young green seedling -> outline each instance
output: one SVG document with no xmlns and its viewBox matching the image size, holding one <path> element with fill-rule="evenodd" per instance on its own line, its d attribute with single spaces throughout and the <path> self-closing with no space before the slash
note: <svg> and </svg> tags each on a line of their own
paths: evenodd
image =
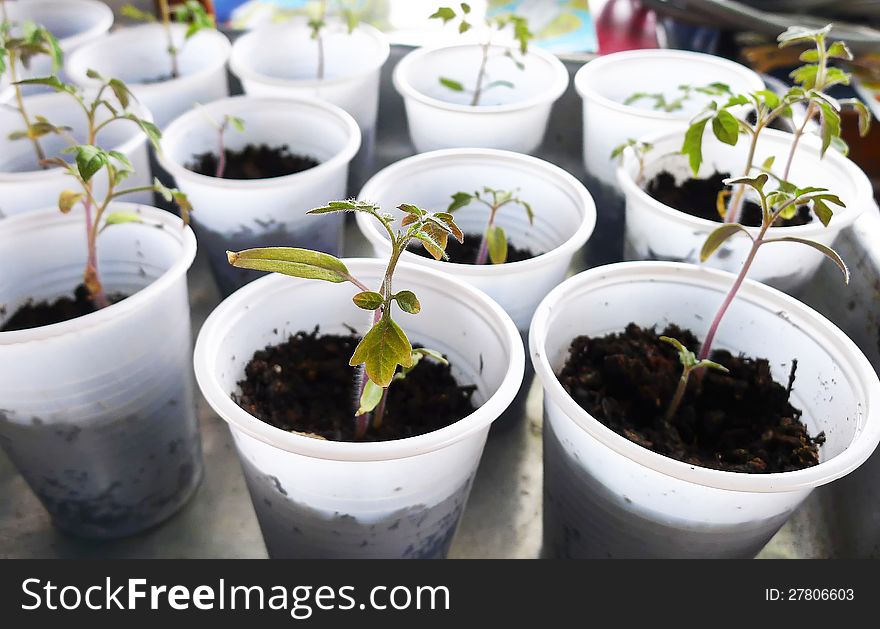
<svg viewBox="0 0 880 629">
<path fill-rule="evenodd" d="M 214 176 L 217 178 L 222 178 L 225 172 L 226 164 L 226 148 L 225 135 L 230 126 L 239 133 L 243 133 L 245 129 L 245 123 L 241 118 L 226 114 L 223 118 L 221 122 L 217 122 L 201 105 L 198 105 L 202 113 L 210 123 L 217 131 L 218 144 L 217 149 L 217 164 Z"/>
<path fill-rule="evenodd" d="M 529 29 L 527 20 L 514 14 L 508 14 L 494 17 L 486 17 L 485 22 L 488 33 L 481 47 L 481 58 L 474 89 L 469 89 L 460 81 L 441 76 L 439 80 L 440 84 L 452 91 L 472 93 L 470 105 L 477 106 L 485 92 L 496 87 L 515 88 L 514 82 L 504 80 L 488 81 L 487 70 L 488 61 L 492 55 L 492 42 L 495 35 L 509 27 L 513 28 L 514 38 L 518 44 L 519 55 L 525 55 L 528 51 L 529 43 L 534 36 Z M 472 28 L 472 24 L 468 21 L 471 8 L 467 3 L 460 3 L 460 13 L 449 7 L 442 7 L 429 17 L 433 19 L 440 19 L 445 24 L 458 18 L 458 32 L 463 34 Z M 525 69 L 523 62 L 516 58 L 513 48 L 505 48 L 500 55 L 509 58 L 520 71 Z"/>
<path fill-rule="evenodd" d="M 200 31 L 215 28 L 216 24 L 213 16 L 207 13 L 203 5 L 196 0 L 189 0 L 172 7 L 168 0 L 159 0 L 159 6 L 160 20 L 164 29 L 171 66 L 171 77 L 176 79 L 180 77 L 179 60 L 179 55 L 182 49 L 192 37 Z M 124 5 L 121 10 L 122 14 L 129 18 L 144 22 L 156 22 L 157 18 L 151 13 L 143 11 L 132 5 Z M 182 44 L 178 46 L 173 39 L 172 22 L 187 25 Z"/>
<path fill-rule="evenodd" d="M 507 238 L 503 228 L 495 224 L 496 215 L 501 208 L 509 204 L 517 204 L 525 210 L 530 224 L 534 223 L 534 214 L 530 204 L 517 196 L 511 191 L 496 190 L 485 186 L 482 191 L 475 191 L 474 193 L 458 192 L 452 195 L 452 201 L 447 210 L 449 214 L 474 202 L 478 202 L 488 207 L 490 211 L 488 220 L 475 261 L 476 265 L 483 265 L 489 261 L 493 264 L 502 264 L 506 262 L 508 250 Z"/>
<path fill-rule="evenodd" d="M 317 76 L 318 80 L 323 80 L 325 76 L 325 51 L 323 35 L 323 31 L 327 24 L 327 19 L 329 12 L 329 0 L 320 0 L 316 8 L 315 14 L 310 17 L 308 21 L 308 25 L 311 30 L 311 37 L 316 43 L 318 49 L 317 72 Z M 338 13 L 346 23 L 348 30 L 349 35 L 357 28 L 359 21 L 357 14 L 351 9 L 345 6 L 343 2 L 339 0 L 338 5 Z"/>
<path fill-rule="evenodd" d="M 404 204 L 399 207 L 405 214 L 397 231 L 393 227 L 394 218 L 372 203 L 351 200 L 331 202 L 327 206 L 310 210 L 309 215 L 343 212 L 364 212 L 379 221 L 388 234 L 392 249 L 380 286 L 375 291 L 353 276 L 342 261 L 332 255 L 304 249 L 276 247 L 227 252 L 229 263 L 236 267 L 281 273 L 295 277 L 339 283 L 349 282 L 359 290 L 352 298 L 356 306 L 373 313 L 372 324 L 355 349 L 349 364 L 360 368 L 358 374 L 358 406 L 356 412 L 356 438 L 363 438 L 369 426 L 369 414 L 373 413 L 372 424 L 375 429 L 381 428 L 389 387 L 395 379 L 404 378 L 424 356 L 443 359 L 439 353 L 423 348 L 414 348 L 404 332 L 392 317 L 392 306 L 395 302 L 403 312 L 417 315 L 422 308 L 415 294 L 410 290 L 393 291 L 394 274 L 401 255 L 412 241 L 419 241 L 435 259 L 443 259 L 449 235 L 463 243 L 463 235 L 450 213 L 431 213 L 413 205 Z M 404 370 L 397 374 L 398 365 Z"/>
<path fill-rule="evenodd" d="M 666 421 L 671 421 L 677 413 L 685 394 L 690 376 L 693 373 L 703 369 L 711 369 L 723 372 L 729 373 L 727 368 L 713 361 L 705 359 L 700 360 L 677 339 L 661 335 L 660 340 L 673 346 L 678 351 L 682 372 L 675 392 L 665 414 Z"/>
<path fill-rule="evenodd" d="M 42 164 L 46 157 L 39 138 L 49 132 L 42 117 L 31 118 L 27 110 L 20 80 L 19 65 L 28 69 L 31 61 L 35 56 L 46 55 L 50 57 L 52 64 L 52 72 L 57 73 L 62 63 L 63 54 L 56 38 L 46 29 L 29 21 L 21 25 L 19 34 L 13 34 L 13 25 L 5 19 L 0 26 L 0 76 L 6 75 L 13 88 L 15 97 L 15 107 L 23 121 L 26 132 L 11 134 L 10 139 L 28 139 L 32 144 L 37 162 Z"/>
<path fill-rule="evenodd" d="M 681 94 L 669 101 L 664 93 L 658 93 L 636 92 L 623 101 L 625 105 L 632 105 L 642 100 L 653 101 L 652 106 L 654 110 L 670 113 L 682 110 L 685 103 L 698 94 L 708 95 L 714 97 L 730 95 L 730 87 L 720 82 L 714 82 L 704 86 L 679 85 L 678 89 Z"/>
<path fill-rule="evenodd" d="M 796 207 L 809 204 L 812 210 L 826 227 L 834 215 L 830 205 L 845 207 L 843 201 L 826 189 L 816 187 L 798 188 L 787 182 L 782 182 L 780 189 L 767 193 L 763 190 L 770 177 L 765 172 L 753 178 L 745 177 L 725 180 L 726 185 L 743 185 L 755 190 L 759 198 L 762 211 L 762 223 L 757 236 L 753 236 L 745 227 L 737 223 L 723 223 L 711 233 L 703 245 L 700 255 L 701 261 L 706 262 L 729 237 L 741 232 L 752 240 L 752 246 L 740 271 L 714 318 L 700 352 L 699 360 L 708 358 L 720 323 L 745 279 L 760 247 L 767 243 L 784 242 L 799 243 L 814 248 L 834 262 L 843 273 L 845 283 L 849 284 L 849 270 L 840 255 L 830 247 L 815 241 L 795 236 L 766 237 L 767 232 L 777 219 L 786 212 L 793 211 Z"/>
<path fill-rule="evenodd" d="M 653 144 L 639 141 L 629 137 L 627 141 L 615 147 L 610 156 L 611 161 L 617 159 L 622 163 L 623 159 L 623 155 L 627 148 L 631 148 L 639 164 L 639 170 L 635 179 L 636 184 L 641 185 L 644 181 L 644 176 L 646 163 L 645 160 L 648 153 L 654 149 Z"/>
<path fill-rule="evenodd" d="M 98 134 L 109 126 L 125 121 L 136 124 L 147 136 L 155 148 L 159 150 L 160 131 L 156 126 L 129 110 L 133 97 L 127 86 L 118 79 L 106 79 L 90 69 L 88 76 L 101 82 L 93 96 L 87 98 L 78 88 L 62 82 L 56 77 L 29 79 L 19 83 L 48 86 L 60 93 L 68 94 L 84 114 L 87 122 L 85 143 L 81 143 L 71 135 L 68 128 L 54 126 L 43 118 L 36 124 L 42 132 L 60 134 L 70 142 L 70 146 L 62 152 L 73 156 L 73 164 L 59 156 L 47 158 L 45 164 L 63 168 L 79 185 L 79 190 L 64 190 L 59 197 L 58 206 L 62 213 L 68 213 L 78 204 L 83 205 L 87 236 L 87 259 L 83 276 L 83 283 L 96 307 L 103 308 L 109 304 L 100 276 L 97 251 L 98 236 L 109 226 L 140 220 L 136 213 L 121 211 L 107 214 L 112 202 L 122 197 L 136 192 L 153 191 L 160 193 L 169 201 L 176 201 L 185 223 L 192 208 L 184 194 L 177 190 L 168 189 L 157 180 L 150 186 L 122 188 L 122 182 L 133 173 L 132 164 L 122 152 L 101 148 L 98 144 Z M 103 199 L 96 198 L 94 191 L 94 177 L 101 171 L 106 173 L 108 187 Z M 116 98 L 113 103 L 104 96 L 112 94 Z"/>
<path fill-rule="evenodd" d="M 859 99 L 836 100 L 825 92 L 834 85 L 850 83 L 851 76 L 839 68 L 828 66 L 831 59 L 852 59 L 851 54 L 844 42 L 827 43 L 827 35 L 831 29 L 830 25 L 819 29 L 792 27 L 778 37 L 780 47 L 811 42 L 813 48 L 804 52 L 800 58 L 809 63 L 790 73 L 796 85 L 780 96 L 769 90 L 761 90 L 745 95 L 730 95 L 726 103 L 720 105 L 714 101 L 692 121 L 686 133 L 681 152 L 687 156 L 695 176 L 702 165 L 702 140 L 706 126 L 711 122 L 713 133 L 718 140 L 729 145 L 737 145 L 740 133 L 749 136 L 750 144 L 742 176 L 748 178 L 755 168 L 756 149 L 761 132 L 778 119 L 792 119 L 794 105 L 806 105 L 805 119 L 795 132 L 781 180 L 788 180 L 793 159 L 807 124 L 818 114 L 822 143 L 820 155 L 824 156 L 830 145 L 846 152 L 846 145 L 840 137 L 841 129 L 840 110 L 845 106 L 854 107 L 859 113 L 861 135 L 868 134 L 871 113 Z M 724 220 L 732 224 L 738 222 L 746 185 L 739 185 L 724 215 Z M 756 115 L 754 124 L 743 117 L 738 118 L 729 110 L 744 105 L 752 106 Z"/>
</svg>

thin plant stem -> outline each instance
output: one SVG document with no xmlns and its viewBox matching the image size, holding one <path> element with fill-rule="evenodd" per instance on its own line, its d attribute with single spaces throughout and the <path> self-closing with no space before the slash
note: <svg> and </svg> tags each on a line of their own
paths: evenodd
<svg viewBox="0 0 880 629">
<path fill-rule="evenodd" d="M 13 82 L 17 108 L 22 119 L 26 127 L 27 132 L 33 146 L 37 159 L 37 161 L 41 168 L 45 169 L 48 167 L 43 163 L 46 159 L 46 155 L 38 139 L 31 134 L 31 122 L 26 109 L 21 86 L 16 84 L 18 80 L 15 57 L 14 52 L 9 55 L 8 65 L 12 84 Z"/>
<path fill-rule="evenodd" d="M 481 98 L 488 60 L 491 47 L 491 35 L 482 46 L 482 58 L 477 77 L 476 85 L 472 99 L 470 103 L 471 106 L 477 106 Z"/>
<path fill-rule="evenodd" d="M 389 389 L 387 387 L 383 392 L 383 393 L 379 403 L 374 411 L 374 414 L 372 424 L 374 428 L 378 430 L 382 426 L 385 412 Z"/>
<path fill-rule="evenodd" d="M 489 234 L 493 226 L 496 214 L 500 206 L 490 204 L 490 215 L 488 223 L 483 235 L 475 262 L 476 265 L 485 265 L 488 259 L 488 244 Z"/>
<path fill-rule="evenodd" d="M 173 35 L 171 25 L 171 13 L 169 4 L 169 0 L 159 0 L 161 17 L 166 36 L 167 44 L 167 50 L 169 54 L 171 62 L 171 75 L 173 79 L 180 77 L 177 53 L 178 53 L 173 41 Z"/>
<path fill-rule="evenodd" d="M 668 422 L 672 420 L 677 413 L 686 391 L 690 373 L 690 368 L 684 367 L 674 395 L 669 405 L 665 414 L 665 420 Z"/>
<path fill-rule="evenodd" d="M 226 159 L 225 136 L 226 125 L 225 123 L 218 128 L 218 161 L 215 173 L 215 178 L 223 178 L 226 166 Z"/>
<path fill-rule="evenodd" d="M 323 80 L 325 75 L 325 53 L 323 35 L 323 25 L 316 33 L 316 40 L 318 52 L 317 80 Z M 323 23 L 326 18 L 327 12 L 327 0 L 321 0 L 319 21 Z"/>
<path fill-rule="evenodd" d="M 735 195 L 732 199 L 725 216 L 724 222 L 729 223 L 735 223 L 739 221 L 740 214 L 746 186 L 741 183 L 737 188 Z M 751 134 L 750 145 L 745 168 L 742 176 L 745 177 L 749 176 L 753 167 L 757 144 L 758 139 L 763 126 L 759 120 Z"/>
</svg>

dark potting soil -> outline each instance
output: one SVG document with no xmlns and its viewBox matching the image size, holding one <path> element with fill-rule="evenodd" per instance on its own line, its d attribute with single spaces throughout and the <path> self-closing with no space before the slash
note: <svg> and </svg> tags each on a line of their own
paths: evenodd
<svg viewBox="0 0 880 629">
<path fill-rule="evenodd" d="M 453 238 L 449 238 L 445 251 L 449 258 L 449 262 L 464 264 L 475 264 L 476 259 L 479 252 L 482 236 L 478 234 L 467 233 L 464 237 L 464 243 L 460 243 Z M 532 259 L 537 256 L 531 250 L 517 247 L 508 242 L 507 263 L 516 262 Z M 418 255 L 428 258 L 433 258 L 421 244 L 417 243 L 410 246 L 410 250 Z"/>
<path fill-rule="evenodd" d="M 245 379 L 238 383 L 240 393 L 231 396 L 244 409 L 266 423 L 285 430 L 317 435 L 333 441 L 355 441 L 356 380 L 357 370 L 347 364 L 360 338 L 355 335 L 320 335 L 317 328 L 310 333 L 299 332 L 289 337 L 287 341 L 258 350 L 245 368 Z M 404 380 L 395 381 L 390 390 L 382 427 L 378 431 L 371 426 L 362 441 L 387 441 L 425 434 L 452 424 L 475 411 L 471 398 L 476 386 L 461 386 L 454 380 L 449 366 L 425 358 Z"/>
<path fill-rule="evenodd" d="M 644 329 L 630 323 L 623 334 L 612 334 L 601 338 L 577 337 L 572 342 L 568 359 L 559 376 L 561 384 L 582 408 L 615 432 L 650 450 L 693 465 L 732 472 L 761 473 L 793 471 L 816 465 L 819 461 L 819 446 L 825 442 L 824 432 L 812 438 L 800 419 L 803 412 L 791 406 L 789 399 L 797 362 L 793 362 L 788 387 L 773 381 L 767 359 L 734 356 L 723 350 L 713 351 L 711 358 L 729 369 L 729 374 L 706 369 L 703 379 L 692 376 L 679 411 L 671 421 L 666 421 L 664 415 L 676 388 L 681 372 L 677 351 L 661 340 L 654 329 Z M 691 332 L 670 324 L 662 334 L 678 339 L 694 352 L 700 343 Z"/>
<path fill-rule="evenodd" d="M 11 331 L 35 328 L 71 320 L 99 310 L 89 297 L 86 287 L 81 284 L 74 291 L 73 297 L 63 296 L 51 302 L 47 301 L 36 302 L 30 301 L 17 309 L 10 319 L 3 325 L 0 331 Z M 108 294 L 108 298 L 111 303 L 116 303 L 123 300 L 126 296 L 118 293 Z"/>
<path fill-rule="evenodd" d="M 240 150 L 225 149 L 226 163 L 223 175 L 224 179 L 246 180 L 253 179 L 266 179 L 284 176 L 304 171 L 316 166 L 320 163 L 312 157 L 291 153 L 287 146 L 271 147 L 265 144 L 257 145 L 249 144 Z M 206 176 L 215 176 L 219 159 L 214 152 L 193 155 L 193 162 L 185 166 L 190 170 Z"/>
<path fill-rule="evenodd" d="M 674 176 L 667 172 L 661 172 L 647 183 L 646 192 L 654 199 L 668 206 L 696 217 L 719 222 L 721 218 L 717 210 L 717 198 L 720 191 L 731 188 L 724 185 L 723 181 L 730 177 L 729 173 L 716 172 L 704 179 L 687 179 L 681 185 L 677 184 Z M 740 223 L 747 226 L 759 227 L 762 223 L 762 209 L 757 203 L 746 200 L 743 204 Z M 799 206 L 797 215 L 790 219 L 777 219 L 776 226 L 795 226 L 809 224 L 814 220 L 809 206 Z"/>
</svg>

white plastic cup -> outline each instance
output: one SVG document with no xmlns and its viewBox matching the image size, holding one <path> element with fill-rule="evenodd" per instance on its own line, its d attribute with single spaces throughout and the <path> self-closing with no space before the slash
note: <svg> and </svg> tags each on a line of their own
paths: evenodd
<svg viewBox="0 0 880 629">
<path fill-rule="evenodd" d="M 193 221 L 202 247 L 207 250 L 214 274 L 222 293 L 227 295 L 263 273 L 232 268 L 228 263 L 225 251 L 270 246 L 295 246 L 315 249 L 336 255 L 341 253 L 343 214 L 308 216 L 306 212 L 329 201 L 345 197 L 349 163 L 360 146 L 360 131 L 351 116 L 332 104 L 312 99 L 261 98 L 239 96 L 213 102 L 183 115 L 169 125 L 162 139 L 163 152 L 157 156 L 163 168 L 173 176 L 178 187 L 187 193 L 194 207 Z M 245 132 L 228 129 L 224 137 L 228 148 L 239 149 L 249 144 L 267 144 L 271 147 L 288 146 L 291 152 L 311 156 L 321 164 L 292 175 L 260 180 L 232 180 L 199 174 L 186 168 L 196 154 L 218 151 L 217 131 L 208 117 L 220 122 L 228 114 L 244 120 Z"/>
<path fill-rule="evenodd" d="M 173 119 L 192 108 L 197 103 L 206 103 L 228 96 L 226 68 L 231 46 L 226 36 L 213 29 L 200 31 L 183 44 L 186 25 L 172 24 L 172 36 L 179 50 L 178 57 L 180 76 L 156 82 L 158 78 L 171 75 L 171 63 L 164 26 L 160 24 L 144 24 L 122 29 L 80 48 L 66 59 L 65 70 L 74 83 L 85 87 L 98 85 L 98 81 L 87 76 L 90 69 L 105 77 L 118 78 L 125 82 L 137 99 L 153 112 L 155 123 L 162 129 Z"/>
<path fill-rule="evenodd" d="M 707 237 L 721 223 L 692 216 L 656 201 L 637 182 L 639 167 L 637 158 L 628 150 L 618 171 L 619 186 L 626 199 L 625 259 L 651 259 L 699 263 L 699 253 Z M 870 182 L 864 172 L 850 160 L 835 150 L 830 150 L 820 159 L 820 140 L 813 136 L 803 136 L 791 168 L 790 179 L 795 185 L 825 187 L 846 202 L 847 208 L 836 208 L 830 225 L 826 227 L 816 218 L 807 225 L 770 228 L 768 238 L 791 236 L 810 239 L 831 246 L 841 231 L 849 226 L 865 211 L 876 207 Z M 789 292 L 796 292 L 813 276 L 824 258 L 818 251 L 798 243 L 769 243 L 760 249 L 750 273 L 751 278 Z M 693 176 L 685 156 L 678 153 L 683 136 L 680 131 L 644 138 L 655 145 L 647 157 L 644 178 L 645 183 L 664 170 L 674 175 L 679 182 Z M 741 138 L 736 147 L 727 146 L 707 131 L 703 144 L 703 163 L 698 176 L 706 177 L 715 172 L 728 172 L 736 178 L 742 174 L 748 151 L 747 138 Z M 729 238 L 705 264 L 738 274 L 751 248 L 751 241 L 743 234 Z M 792 134 L 774 130 L 764 130 L 759 139 L 754 163 L 760 165 L 768 156 L 775 156 L 778 164 L 783 163 L 790 149 Z M 760 228 L 748 228 L 755 237 Z"/>
<path fill-rule="evenodd" d="M 504 308 L 521 331 L 526 331 L 535 309 L 544 296 L 564 279 L 573 257 L 588 240 L 596 224 L 596 208 L 590 193 L 577 179 L 557 166 L 537 158 L 516 153 L 489 149 L 448 149 L 412 156 L 386 167 L 369 180 L 359 194 L 359 198 L 376 203 L 399 218 L 404 214 L 395 208 L 404 202 L 435 211 L 446 210 L 455 192 L 481 190 L 485 186 L 496 189 L 514 191 L 532 206 L 535 214 L 533 225 L 529 223 L 525 209 L 515 205 L 506 206 L 497 214 L 496 223 L 504 228 L 510 243 L 540 254 L 528 260 L 497 265 L 460 264 L 426 258 L 412 252 L 404 252 L 402 260 L 447 273 L 484 291 Z M 489 208 L 476 202 L 455 211 L 456 222 L 466 234 L 483 234 L 489 215 Z M 388 237 L 371 216 L 356 215 L 357 224 L 378 257 L 385 258 L 391 253 Z"/>
<path fill-rule="evenodd" d="M 545 551 L 556 557 L 752 557 L 763 547 L 814 488 L 849 474 L 866 460 L 880 442 L 880 381 L 867 359 L 848 337 L 824 317 L 786 294 L 753 281 L 746 281 L 719 329 L 716 346 L 749 356 L 768 358 L 776 382 L 787 382 L 792 358 L 799 361 L 791 403 L 804 411 L 803 418 L 812 435 L 824 431 L 828 440 L 820 450 L 821 464 L 794 472 L 762 474 L 735 473 L 698 467 L 657 454 L 622 437 L 588 414 L 565 391 L 555 375 L 565 363 L 571 341 L 579 335 L 599 336 L 622 331 L 631 321 L 645 328 L 675 323 L 703 337 L 715 311 L 735 278 L 730 274 L 685 264 L 657 262 L 629 262 L 594 268 L 571 278 L 552 291 L 538 308 L 531 327 L 530 346 L 533 363 L 544 388 L 545 429 L 544 446 L 545 477 L 544 520 Z"/>
<path fill-rule="evenodd" d="M 364 443 L 319 440 L 276 428 L 244 412 L 230 397 L 255 351 L 280 342 L 300 330 L 313 330 L 319 323 L 323 334 L 349 334 L 346 324 L 363 329 L 370 317 L 352 304 L 353 290 L 324 282 L 271 275 L 251 283 L 222 302 L 203 325 L 195 347 L 195 368 L 198 384 L 211 407 L 230 425 L 269 554 L 272 558 L 416 558 L 445 557 L 462 513 L 490 426 L 514 398 L 523 376 L 524 354 L 518 332 L 503 310 L 479 291 L 455 279 L 432 270 L 401 264 L 395 276 L 395 286 L 415 291 L 423 306 L 419 315 L 394 314 L 411 339 L 447 354 L 457 382 L 478 386 L 473 398 L 477 411 L 449 426 L 421 436 L 392 441 Z M 354 259 L 344 261 L 352 273 L 368 285 L 379 285 L 386 264 L 380 260 Z"/>
<path fill-rule="evenodd" d="M 67 189 L 76 189 L 78 183 L 61 168 L 42 169 L 38 165 L 32 143 L 28 139 L 13 140 L 7 139 L 10 133 L 24 129 L 24 123 L 16 108 L 0 106 L 0 219 L 27 211 L 40 209 L 57 204 L 60 193 Z M 151 181 L 147 137 L 135 123 L 118 120 L 98 133 L 98 144 L 106 148 L 121 151 L 132 163 L 135 173 L 125 181 L 126 188 L 149 185 Z M 71 134 L 81 142 L 86 142 L 87 124 L 84 114 L 71 96 L 65 92 L 27 96 L 25 105 L 30 117 L 44 116 L 54 125 L 71 127 Z M 48 157 L 59 157 L 70 144 L 62 135 L 50 134 L 40 138 L 40 143 Z M 102 172 L 93 179 L 96 198 L 102 198 L 106 192 L 106 174 Z M 149 203 L 152 199 L 152 192 L 131 194 L 126 201 Z M 129 108 L 145 119 L 150 119 L 150 113 L 136 102 Z M 99 121 L 109 117 L 109 113 L 100 108 Z"/>
<path fill-rule="evenodd" d="M 645 135 L 685 129 L 692 118 L 707 105 L 712 98 L 698 94 L 684 103 L 681 110 L 673 112 L 655 111 L 647 100 L 625 106 L 624 101 L 635 92 L 663 93 L 671 100 L 680 94 L 677 86 L 684 84 L 699 87 L 715 82 L 726 83 L 736 94 L 765 89 L 760 75 L 743 65 L 715 56 L 687 51 L 652 49 L 620 52 L 600 57 L 587 63 L 579 70 L 574 79 L 575 88 L 583 100 L 584 161 L 587 172 L 606 184 L 614 186 L 617 161 L 610 158 L 613 149 L 631 138 L 638 139 Z"/>
<path fill-rule="evenodd" d="M 526 68 L 521 71 L 507 58 L 500 54 L 505 48 L 493 45 L 493 55 L 487 65 L 487 73 L 495 80 L 504 79 L 514 83 L 515 88 L 497 87 L 486 92 L 478 106 L 470 106 L 470 94 L 452 91 L 440 84 L 440 76 L 462 81 L 467 86 L 473 84 L 482 58 L 482 47 L 476 43 L 435 48 L 419 48 L 406 55 L 396 66 L 393 73 L 394 86 L 404 99 L 411 139 L 418 153 L 446 148 L 473 147 L 503 149 L 527 154 L 536 150 L 543 140 L 553 103 L 566 91 L 569 80 L 568 70 L 555 55 L 533 46 L 522 60 Z"/>
<path fill-rule="evenodd" d="M 5 3 L 8 18 L 14 23 L 33 22 L 43 26 L 56 37 L 64 54 L 68 55 L 84 45 L 105 36 L 114 23 L 114 14 L 106 3 L 94 0 L 19 0 Z M 42 77 L 52 74 L 52 66 L 51 59 L 44 55 L 38 55 L 31 62 L 29 68 L 21 68 L 21 78 Z M 25 93 L 30 95 L 47 90 L 38 86 L 24 86 Z M 62 68 L 58 70 L 63 80 L 67 80 Z"/>
<path fill-rule="evenodd" d="M 194 258 L 196 246 L 192 232 L 170 213 L 146 206 L 117 202 L 110 209 L 140 212 L 144 223 L 125 223 L 106 230 L 99 238 L 100 271 L 107 290 L 131 295 L 126 299 L 94 313 L 56 324 L 26 330 L 0 332 L 0 444 L 60 528 L 85 537 L 116 538 L 147 529 L 174 514 L 192 495 L 202 475 L 201 451 L 190 366 L 191 337 L 186 272 Z M 68 296 L 81 281 L 87 252 L 81 208 L 62 216 L 54 208 L 0 221 L 0 249 L 17 264 L 5 265 L 0 277 L 1 321 L 6 321 L 23 303 Z"/>
</svg>

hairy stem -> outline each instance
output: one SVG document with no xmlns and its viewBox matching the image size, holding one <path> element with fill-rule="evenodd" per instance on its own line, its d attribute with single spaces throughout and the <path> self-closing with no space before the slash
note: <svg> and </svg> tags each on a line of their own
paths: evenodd
<svg viewBox="0 0 880 629">
<path fill-rule="evenodd" d="M 476 265 L 483 265 L 487 263 L 488 257 L 488 246 L 489 234 L 494 224 L 496 214 L 500 206 L 494 204 L 490 204 L 490 215 L 487 226 L 484 232 L 475 262 Z"/>
<path fill-rule="evenodd" d="M 741 213 L 741 209 L 746 187 L 744 184 L 740 184 L 731 200 L 726 214 L 724 218 L 724 222 L 729 223 L 734 223 L 738 222 Z M 750 145 L 745 168 L 742 176 L 746 177 L 750 175 L 753 168 L 758 139 L 763 127 L 762 123 L 759 121 L 751 135 Z"/>
<path fill-rule="evenodd" d="M 171 74 L 172 78 L 178 78 L 180 75 L 179 70 L 178 51 L 173 42 L 173 35 L 171 25 L 171 12 L 169 4 L 169 0 L 160 0 L 160 6 L 161 18 L 165 31 L 167 43 L 167 50 L 169 54 L 171 63 Z"/>
<path fill-rule="evenodd" d="M 38 164 L 44 169 L 49 168 L 44 162 L 46 159 L 46 155 L 38 139 L 31 134 L 31 121 L 26 109 L 21 86 L 15 84 L 18 80 L 15 57 L 15 52 L 9 54 L 8 64 L 11 82 L 14 84 L 14 90 L 16 101 L 16 105 L 20 115 L 26 127 L 27 133 L 35 152 Z"/>
<path fill-rule="evenodd" d="M 807 108 L 803 122 L 795 132 L 794 135 L 783 175 L 783 180 L 788 181 L 793 160 L 800 141 L 804 134 L 807 126 L 815 114 L 816 106 L 815 101 L 811 99 Z M 817 43 L 819 50 L 819 60 L 815 84 L 815 89 L 819 91 L 824 91 L 827 71 L 827 54 L 824 40 L 820 39 Z"/>
</svg>

